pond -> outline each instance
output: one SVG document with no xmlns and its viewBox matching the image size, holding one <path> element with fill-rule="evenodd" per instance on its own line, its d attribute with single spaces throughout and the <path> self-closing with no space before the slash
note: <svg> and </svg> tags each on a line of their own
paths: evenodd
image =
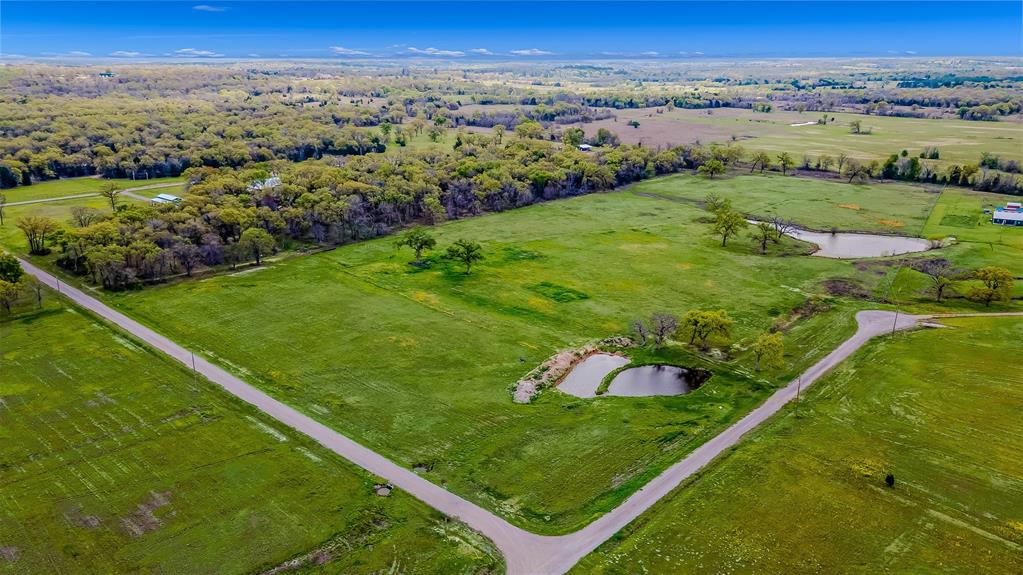
<svg viewBox="0 0 1023 575">
<path fill-rule="evenodd" d="M 635 397 L 644 396 L 682 395 L 690 392 L 698 388 L 708 379 L 710 374 L 704 370 L 691 370 L 675 366 L 661 365 L 647 365 L 623 370 L 616 375 L 608 388 L 606 395 Z"/>
<path fill-rule="evenodd" d="M 587 357 L 577 364 L 558 386 L 561 391 L 577 397 L 588 398 L 595 397 L 595 393 L 601 382 L 609 373 L 629 363 L 630 359 L 626 357 L 603 353 L 598 353 Z"/>
<path fill-rule="evenodd" d="M 819 249 L 812 254 L 813 256 L 843 259 L 848 258 L 880 257 L 927 251 L 935 247 L 935 243 L 924 238 L 861 233 L 835 232 L 837 233 L 817 232 L 795 228 L 785 234 L 796 239 L 817 245 Z M 751 219 L 751 223 L 758 223 Z"/>
<path fill-rule="evenodd" d="M 710 377 L 710 372 L 702 369 L 688 369 L 674 366 L 648 365 L 623 370 L 615 376 L 604 395 L 633 397 L 667 395 L 681 395 L 697 388 Z M 589 356 L 578 363 L 559 385 L 557 389 L 574 396 L 584 398 L 596 398 L 596 392 L 604 378 L 612 372 L 627 365 L 631 360 L 626 357 L 604 353 L 597 353 Z"/>
</svg>

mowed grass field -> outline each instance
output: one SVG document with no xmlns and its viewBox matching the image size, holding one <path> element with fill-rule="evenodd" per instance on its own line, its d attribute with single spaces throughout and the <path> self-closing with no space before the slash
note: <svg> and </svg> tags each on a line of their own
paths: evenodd
<svg viewBox="0 0 1023 575">
<path fill-rule="evenodd" d="M 64 306 L 50 293 L 42 310 L 23 309 L 13 318 L 0 321 L 0 547 L 0 573 L 258 573 L 297 557 L 301 566 L 322 563 L 316 573 L 487 573 L 501 570 L 502 560 L 485 540 L 399 491 L 383 498 L 373 493 L 374 479 L 303 437 L 293 433 L 167 359 L 76 308 Z"/>
<path fill-rule="evenodd" d="M 804 178 L 795 183 L 793 177 L 754 173 L 710 180 L 689 175 L 675 175 L 644 182 L 631 188 L 634 192 L 663 198 L 702 203 L 710 193 L 731 201 L 733 208 L 749 216 L 764 219 L 777 215 L 794 222 L 803 228 L 829 231 L 834 227 L 843 230 L 916 236 L 921 234 L 931 210 L 938 199 L 940 188 L 898 184 L 874 185 L 851 185 L 844 182 Z"/>
<path fill-rule="evenodd" d="M 643 185 L 621 191 L 593 195 L 455 222 L 433 228 L 441 247 L 461 237 L 482 241 L 486 258 L 468 277 L 454 264 L 437 258 L 428 270 L 407 265 L 413 254 L 395 249 L 391 238 L 345 246 L 328 253 L 292 259 L 264 269 L 109 296 L 108 301 L 186 345 L 197 348 L 267 391 L 403 465 L 426 467 L 426 476 L 530 529 L 545 532 L 571 531 L 615 505 L 657 473 L 740 417 L 776 387 L 829 351 L 853 331 L 852 311 L 869 303 L 835 301 L 831 311 L 800 323 L 786 336 L 787 365 L 779 372 L 754 375 L 747 347 L 773 321 L 820 291 L 823 280 L 850 277 L 870 291 L 886 279 L 883 273 L 861 271 L 849 262 L 799 256 L 759 255 L 748 238 L 736 239 L 725 249 L 709 231 L 706 212 L 691 203 L 641 195 Z M 681 397 L 576 399 L 556 392 L 546 393 L 533 405 L 513 405 L 510 390 L 516 380 L 556 351 L 627 331 L 631 320 L 661 310 L 682 313 L 693 308 L 726 309 L 736 321 L 731 359 L 710 364 L 717 375 L 698 392 Z M 756 177 L 765 181 L 781 180 L 783 192 L 812 201 L 828 183 L 775 176 Z M 850 210 L 826 203 L 805 212 L 816 216 L 805 223 L 822 227 Z M 922 219 L 933 197 L 919 192 L 917 210 L 904 209 Z M 671 347 L 677 363 L 708 362 Z M 747 180 L 734 178 L 731 184 L 745 190 Z"/>
<path fill-rule="evenodd" d="M 718 108 L 711 110 L 676 109 L 658 114 L 655 109 L 616 110 L 617 119 L 608 119 L 580 125 L 591 136 L 602 127 L 617 132 L 624 142 L 652 146 L 688 144 L 698 141 L 703 143 L 736 141 L 749 150 L 764 150 L 772 153 L 789 152 L 798 163 L 804 154 L 815 158 L 825 153 L 835 158 L 842 153 L 861 160 L 883 159 L 904 149 L 917 156 L 927 146 L 939 148 L 940 160 L 927 161 L 939 167 L 952 163 L 977 163 L 983 151 L 1007 159 L 1023 160 L 1023 124 L 1011 121 L 984 122 L 949 119 L 925 119 L 871 116 L 849 113 L 826 113 L 836 121 L 823 125 L 791 125 L 817 121 L 824 113 L 778 111 L 763 113 L 742 109 Z M 850 134 L 850 122 L 860 120 L 863 128 L 872 130 L 870 134 Z M 641 123 L 637 129 L 627 125 L 632 119 Z"/>
<path fill-rule="evenodd" d="M 90 193 L 98 193 L 105 184 L 112 182 L 121 189 L 132 188 L 155 184 L 182 182 L 182 178 L 158 178 L 146 180 L 114 179 L 106 179 L 86 177 L 44 181 L 28 186 L 24 186 L 3 190 L 8 202 L 14 202 L 38 200 Z M 160 191 L 166 191 L 174 188 L 166 188 Z"/>
<path fill-rule="evenodd" d="M 109 201 L 98 196 L 5 207 L 4 209 L 4 223 L 0 228 L 0 244 L 8 251 L 21 255 L 27 255 L 29 248 L 27 240 L 24 234 L 17 226 L 18 219 L 28 215 L 49 217 L 69 227 L 73 207 L 77 206 L 93 208 L 99 210 L 105 214 L 109 214 L 111 210 Z M 56 259 L 59 249 L 49 238 L 46 245 L 54 250 L 51 255 L 34 259 L 49 262 L 46 266 L 53 270 L 52 260 Z M 122 203 L 136 202 L 140 200 L 122 196 L 118 201 Z"/>
<path fill-rule="evenodd" d="M 956 188 L 945 188 L 927 219 L 921 235 L 929 238 L 956 237 L 955 245 L 937 252 L 951 261 L 960 269 L 966 270 L 986 266 L 999 266 L 1008 269 L 1018 278 L 1023 277 L 1023 228 L 992 224 L 990 215 L 982 211 L 1013 201 L 1019 201 L 1018 197 L 986 193 Z M 898 274 L 892 289 L 892 297 L 915 306 L 918 311 L 942 311 L 944 306 L 933 303 L 933 297 L 928 291 L 930 284 L 925 276 L 904 268 Z M 992 311 L 979 304 L 972 304 L 959 297 L 954 304 L 961 307 L 971 307 L 976 311 Z M 1023 281 L 1016 280 L 1013 297 L 1017 299 L 1023 298 Z M 953 288 L 952 297 L 961 296 L 969 284 L 965 282 Z"/>
<path fill-rule="evenodd" d="M 904 333 L 873 342 L 808 391 L 798 406 L 789 406 L 734 450 L 713 464 L 577 565 L 574 574 L 668 573 L 945 573 L 996 574 L 1023 573 L 1023 374 L 1009 367 L 1023 337 L 1023 318 L 966 318 L 942 320 L 949 328 Z M 894 489 L 885 487 L 885 474 L 895 475 Z"/>
</svg>

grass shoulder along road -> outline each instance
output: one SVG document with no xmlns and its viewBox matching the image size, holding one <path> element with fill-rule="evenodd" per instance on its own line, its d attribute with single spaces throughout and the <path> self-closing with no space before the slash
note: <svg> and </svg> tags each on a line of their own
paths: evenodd
<svg viewBox="0 0 1023 575">
<path fill-rule="evenodd" d="M 308 439 L 289 430 L 126 335 L 50 294 L 43 309 L 21 309 L 15 317 L 0 320 L 2 383 L 0 395 L 0 573 L 108 572 L 221 573 L 256 573 L 292 560 L 323 573 L 377 573 L 388 570 L 431 573 L 475 573 L 500 571 L 503 561 L 486 540 L 400 491 L 383 498 L 374 492 L 376 480 Z"/>
<path fill-rule="evenodd" d="M 1006 367 L 1023 337 L 1023 319 L 990 317 L 940 320 L 949 327 L 903 333 L 873 341 L 809 390 L 800 403 L 784 411 L 580 563 L 573 573 L 601 574 L 636 573 L 780 572 L 1015 573 L 1023 570 L 1023 394 L 1023 375 Z M 888 472 L 896 478 L 893 489 L 884 484 Z"/>
</svg>

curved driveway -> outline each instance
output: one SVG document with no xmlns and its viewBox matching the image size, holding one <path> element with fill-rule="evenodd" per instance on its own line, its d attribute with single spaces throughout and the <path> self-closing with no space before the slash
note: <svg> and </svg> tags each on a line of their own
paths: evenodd
<svg viewBox="0 0 1023 575">
<path fill-rule="evenodd" d="M 284 424 L 310 437 L 344 458 L 400 488 L 445 514 L 457 518 L 491 539 L 504 555 L 509 575 L 560 575 L 695 473 L 795 398 L 800 387 L 806 388 L 876 335 L 912 327 L 927 316 L 916 316 L 883 311 L 861 311 L 856 314 L 858 328 L 854 335 L 788 385 L 774 393 L 762 405 L 667 469 L 615 508 L 579 531 L 561 536 L 543 536 L 530 533 L 419 476 L 275 399 L 156 332 L 27 262 L 21 261 L 25 270 L 79 305 L 97 314 L 190 368 Z"/>
</svg>

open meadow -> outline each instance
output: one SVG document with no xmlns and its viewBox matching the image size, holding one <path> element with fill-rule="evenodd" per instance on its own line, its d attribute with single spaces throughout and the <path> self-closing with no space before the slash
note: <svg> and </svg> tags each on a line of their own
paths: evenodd
<svg viewBox="0 0 1023 575">
<path fill-rule="evenodd" d="M 295 566 L 323 573 L 490 573 L 501 569 L 501 557 L 483 538 L 399 491 L 382 498 L 374 493 L 374 478 L 162 356 L 78 308 L 64 305 L 55 293 L 47 293 L 42 310 L 27 306 L 0 322 L 2 377 L 0 402 L 0 573 L 260 573 L 295 558 Z"/>
<path fill-rule="evenodd" d="M 686 144 L 735 141 L 751 150 L 763 150 L 773 154 L 787 152 L 799 161 L 804 154 L 815 158 L 824 154 L 836 157 L 841 153 L 865 161 L 885 158 L 904 149 L 916 156 L 926 147 L 937 147 L 940 153 L 939 160 L 928 160 L 938 167 L 952 163 L 978 163 L 983 151 L 1007 159 L 1023 162 L 1023 124 L 1011 121 L 997 122 L 981 122 L 952 119 L 932 119 L 873 116 L 840 112 L 799 112 L 779 110 L 767 113 L 735 108 L 654 110 L 646 108 L 614 111 L 617 117 L 584 124 L 587 135 L 593 135 L 600 127 L 615 131 L 624 143 L 640 143 L 651 147 Z M 852 134 L 849 124 L 859 121 L 864 131 L 869 129 L 870 133 Z M 825 115 L 833 119 L 823 126 L 815 122 Z M 629 126 L 631 121 L 639 122 L 637 129 Z"/>
<path fill-rule="evenodd" d="M 1005 369 L 1004 359 L 1018 353 L 1023 331 L 1021 317 L 944 319 L 946 327 L 903 333 L 875 341 L 808 390 L 800 403 L 788 408 L 577 565 L 572 574 L 769 572 L 774 573 L 817 572 L 969 573 L 986 574 L 1019 573 L 1023 568 L 1023 455 L 1019 415 L 1023 407 L 1023 379 L 1017 371 Z M 894 487 L 884 484 L 888 473 L 894 476 Z"/>
<path fill-rule="evenodd" d="M 30 186 L 21 186 L 3 191 L 8 203 L 39 200 L 86 194 L 98 194 L 104 185 L 112 183 L 119 189 L 125 189 L 182 182 L 182 178 L 178 177 L 157 178 L 142 180 L 120 179 L 104 179 L 93 177 L 79 177 L 38 182 Z M 173 187 L 137 191 L 140 195 L 150 192 L 156 193 L 170 192 Z"/>
<path fill-rule="evenodd" d="M 777 373 L 753 374 L 748 345 L 757 334 L 815 294 L 825 294 L 824 281 L 839 278 L 861 287 L 866 295 L 883 292 L 894 267 L 862 267 L 850 262 L 792 255 L 793 241 L 760 256 L 747 239 L 734 239 L 726 249 L 709 232 L 705 211 L 694 203 L 661 197 L 704 182 L 691 176 L 654 181 L 617 192 L 580 197 L 441 225 L 433 229 L 441 246 L 462 237 L 481 241 L 487 258 L 466 276 L 456 264 L 432 255 L 429 268 L 410 267 L 411 251 L 398 251 L 389 238 L 353 244 L 328 252 L 203 280 L 108 296 L 108 301 L 181 342 L 197 348 L 261 388 L 396 461 L 530 529 L 543 532 L 569 532 L 607 510 L 663 468 L 709 438 L 761 401 L 773 388 L 826 353 L 852 331 L 852 311 L 869 304 L 841 298 L 830 301 L 829 311 L 798 322 L 786 336 L 786 366 Z M 626 332 L 630 321 L 658 310 L 680 313 L 692 308 L 725 309 L 737 320 L 729 359 L 711 360 L 674 347 L 664 350 L 673 364 L 709 366 L 716 376 L 696 394 L 666 398 L 581 400 L 550 391 L 528 407 L 511 403 L 511 389 L 517 379 L 556 351 Z M 710 183 L 716 190 L 731 184 L 739 191 L 761 181 L 789 200 L 775 203 L 778 215 L 801 218 L 806 225 L 824 227 L 837 218 L 854 230 L 877 225 L 875 214 L 889 204 L 914 228 L 924 221 L 936 195 L 895 186 L 860 186 L 776 176 L 757 176 Z M 855 211 L 842 206 L 854 192 L 865 209 Z"/>
<path fill-rule="evenodd" d="M 1023 575 L 1023 83 L 1023 2 L 809 0 L 797 2 L 527 2 L 523 0 L 381 2 L 0 0 L 0 575 Z"/>
</svg>

